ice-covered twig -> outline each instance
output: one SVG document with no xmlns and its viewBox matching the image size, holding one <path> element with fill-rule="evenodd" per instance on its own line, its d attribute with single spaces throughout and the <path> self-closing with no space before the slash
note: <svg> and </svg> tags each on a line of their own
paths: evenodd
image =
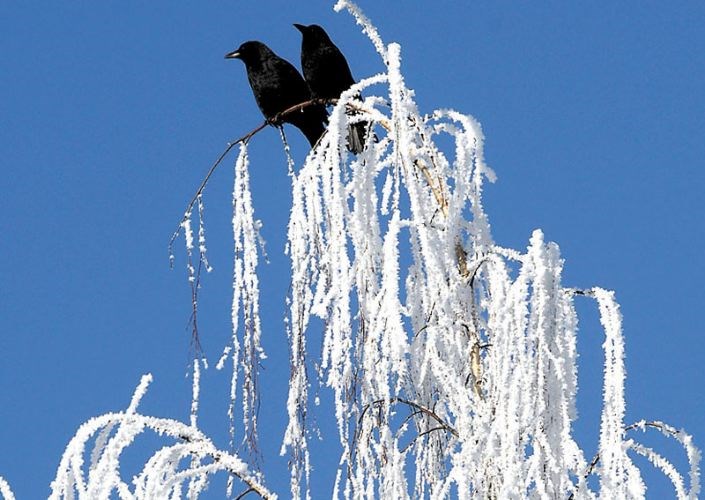
<svg viewBox="0 0 705 500">
<path fill-rule="evenodd" d="M 2 477 L 0 477 L 0 495 L 2 495 L 3 499 L 6 500 L 15 500 L 15 497 L 9 485 L 6 480 Z"/>
<path fill-rule="evenodd" d="M 183 224 L 190 216 L 194 205 L 202 194 L 213 173 L 233 148 L 237 145 L 243 143 L 247 143 L 254 136 L 269 125 L 279 125 L 284 117 L 310 106 L 336 102 L 336 100 L 332 100 L 313 99 L 293 106 L 281 112 L 272 120 L 266 120 L 254 128 L 244 135 L 232 141 L 228 142 L 225 149 L 215 161 L 210 168 L 196 191 L 187 206 L 182 219 L 173 233 L 169 241 L 168 248 L 168 253 L 171 267 L 173 267 L 174 256 L 173 245 L 183 228 Z"/>
<path fill-rule="evenodd" d="M 121 498 L 149 499 L 154 498 L 169 498 L 185 484 L 189 485 L 190 497 L 195 498 L 207 485 L 207 477 L 219 471 L 224 471 L 238 478 L 263 498 L 277 498 L 274 494 L 265 487 L 258 475 L 251 472 L 246 464 L 235 455 L 220 450 L 194 426 L 173 420 L 142 415 L 137 412 L 137 405 L 151 378 L 143 378 L 128 409 L 124 412 L 106 414 L 91 419 L 80 427 L 66 449 L 51 487 L 50 499 L 79 498 L 109 498 L 114 491 Z M 136 437 L 148 429 L 161 436 L 172 438 L 175 442 L 157 451 L 146 462 L 141 473 L 134 478 L 132 487 L 120 477 L 120 458 L 123 450 L 134 441 Z M 90 468 L 86 477 L 83 467 L 84 456 L 90 449 L 89 445 L 93 437 L 100 434 L 107 429 L 110 436 L 100 442 L 96 462 Z M 182 469 L 178 466 L 185 458 L 188 466 Z"/>
<path fill-rule="evenodd" d="M 646 457 L 666 474 L 673 482 L 678 498 L 682 500 L 688 499 L 693 500 L 697 499 L 700 491 L 700 477 L 699 464 L 701 456 L 699 451 L 692 442 L 692 436 L 682 430 L 678 430 L 660 421 L 651 421 L 641 420 L 623 428 L 625 433 L 634 430 L 640 430 L 644 431 L 648 428 L 657 429 L 667 436 L 675 439 L 684 447 L 690 465 L 689 476 L 690 490 L 686 493 L 681 476 L 662 456 L 630 439 L 628 447 Z M 601 457 L 598 452 L 591 461 L 583 475 L 584 480 L 594 473 Z M 573 500 L 575 491 L 567 499 Z"/>
</svg>

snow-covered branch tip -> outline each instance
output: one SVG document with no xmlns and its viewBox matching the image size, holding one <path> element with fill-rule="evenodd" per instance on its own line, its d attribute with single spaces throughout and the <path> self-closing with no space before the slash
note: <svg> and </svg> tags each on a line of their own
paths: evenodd
<svg viewBox="0 0 705 500">
<path fill-rule="evenodd" d="M 10 487 L 10 486 L 4 478 L 0 476 L 0 494 L 4 500 L 15 500 L 15 497 Z"/>
<path fill-rule="evenodd" d="M 225 149 L 211 166 L 198 188 L 187 205 L 181 220 L 172 234 L 168 244 L 169 265 L 172 270 L 175 261 L 174 250 L 174 243 L 183 230 L 186 242 L 188 279 L 190 283 L 192 311 L 189 319 L 192 335 L 192 345 L 194 352 L 194 360 L 202 355 L 202 351 L 198 326 L 198 294 L 202 269 L 210 272 L 212 269 L 206 256 L 203 199 L 203 193 L 211 177 L 217 168 L 237 144 L 247 145 L 250 139 L 269 125 L 275 126 L 282 130 L 282 139 L 287 150 L 288 146 L 284 138 L 282 125 L 285 117 L 311 106 L 336 104 L 339 99 L 320 99 L 316 98 L 294 105 L 279 113 L 272 118 L 266 120 L 242 136 L 228 143 Z M 195 203 L 198 203 L 198 220 L 199 228 L 198 232 L 199 250 L 197 266 L 193 261 L 194 240 L 192 228 L 192 214 Z M 360 107 L 349 102 L 346 107 L 359 113 L 365 111 Z"/>
<path fill-rule="evenodd" d="M 700 472 L 699 465 L 701 458 L 700 451 L 694 446 L 691 435 L 682 430 L 678 430 L 662 422 L 641 420 L 625 427 L 624 433 L 635 430 L 645 431 L 649 428 L 656 429 L 666 436 L 675 439 L 682 445 L 687 456 L 690 467 L 689 472 L 690 491 L 686 491 L 682 477 L 669 462 L 660 455 L 630 439 L 627 443 L 629 448 L 644 456 L 672 480 L 677 496 L 681 500 L 697 500 L 700 490 Z M 587 480 L 592 475 L 596 473 L 595 469 L 600 461 L 600 453 L 596 453 L 590 462 L 583 476 L 583 480 Z M 568 500 L 573 500 L 575 496 L 575 491 L 569 495 Z"/>
<path fill-rule="evenodd" d="M 105 414 L 91 419 L 81 426 L 67 447 L 60 463 L 55 480 L 52 482 L 50 499 L 57 500 L 67 498 L 109 498 L 115 493 L 121 498 L 145 499 L 181 497 L 182 488 L 186 488 L 189 498 L 196 498 L 208 485 L 208 477 L 220 471 L 224 471 L 243 482 L 248 492 L 255 492 L 262 498 L 273 499 L 277 496 L 266 488 L 258 474 L 250 472 L 246 463 L 233 454 L 220 450 L 193 425 L 181 423 L 175 420 L 142 415 L 137 412 L 137 405 L 146 392 L 151 376 L 145 376 L 136 391 L 126 412 Z M 122 453 L 146 429 L 152 430 L 156 435 L 171 438 L 176 442 L 164 446 L 147 459 L 140 473 L 131 480 L 131 485 L 120 477 L 120 461 Z M 87 473 L 83 466 L 86 456 L 90 458 Z M 0 481 L 0 491 L 7 496 Z"/>
<path fill-rule="evenodd" d="M 264 121 L 242 136 L 227 143 L 224 150 L 210 167 L 198 188 L 187 205 L 184 215 L 174 231 L 168 243 L 168 251 L 170 266 L 173 267 L 174 257 L 173 246 L 175 241 L 181 233 L 185 222 L 190 219 L 192 210 L 194 205 L 205 189 L 206 185 L 217 168 L 227 156 L 234 147 L 239 144 L 247 144 L 251 138 L 264 129 L 269 125 L 280 127 L 283 122 L 283 118 L 291 114 L 311 106 L 324 104 L 334 104 L 338 101 L 335 99 L 313 99 L 294 105 L 279 113 L 272 119 Z"/>
</svg>

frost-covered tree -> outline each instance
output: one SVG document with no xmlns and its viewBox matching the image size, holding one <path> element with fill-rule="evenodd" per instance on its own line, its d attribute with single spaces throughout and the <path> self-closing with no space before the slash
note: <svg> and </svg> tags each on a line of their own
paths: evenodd
<svg viewBox="0 0 705 500">
<path fill-rule="evenodd" d="M 700 455 L 687 434 L 660 422 L 624 423 L 624 349 L 619 308 L 612 292 L 600 288 L 580 289 L 563 286 L 560 249 L 536 230 L 524 251 L 503 248 L 494 242 L 482 203 L 483 182 L 495 180 L 495 173 L 484 163 L 482 130 L 475 118 L 447 109 L 421 114 L 401 72 L 400 45 L 384 43 L 374 27 L 351 1 L 340 0 L 334 9 L 349 11 L 375 46 L 386 70 L 351 87 L 333 106 L 328 130 L 300 167 L 289 161 L 293 200 L 287 232 L 292 281 L 286 325 L 289 340 L 291 377 L 282 452 L 291 454 L 291 496 L 327 496 L 331 491 L 310 491 L 312 386 L 319 385 L 332 393 L 340 456 L 332 496 L 350 498 L 644 498 L 646 487 L 632 457 L 643 455 L 670 478 L 678 498 L 698 498 Z M 200 375 L 207 364 L 201 356 L 194 361 L 191 420 L 187 423 L 139 414 L 138 405 L 152 377 L 145 375 L 126 411 L 93 418 L 82 425 L 66 449 L 52 486 L 52 498 L 197 498 L 213 475 L 222 470 L 230 476 L 229 494 L 242 482 L 245 491 L 274 499 L 265 475 L 227 444 L 217 446 L 198 427 Z M 216 366 L 231 368 L 230 434 L 255 450 L 257 439 L 257 367 L 264 354 L 260 344 L 258 261 L 260 254 L 259 230 L 250 193 L 248 143 L 253 133 L 230 145 L 240 147 L 234 171 L 233 209 L 234 261 L 231 340 Z M 598 454 L 587 458 L 574 437 L 577 378 L 575 297 L 594 299 L 604 331 L 604 383 Z M 197 304 L 200 270 L 207 268 L 201 186 L 180 227 L 185 236 L 193 304 L 194 341 L 198 343 Z M 153 431 L 167 440 L 129 481 L 120 474 L 122 453 L 144 431 Z M 686 479 L 663 456 L 635 440 L 635 431 L 657 430 L 683 444 L 690 466 Z M 345 148 L 348 124 L 362 121 L 372 124 L 375 137 L 357 157 Z M 322 352 L 309 340 L 313 331 L 323 336 Z M 0 478 L 0 494 L 12 499 L 10 487 Z"/>
</svg>

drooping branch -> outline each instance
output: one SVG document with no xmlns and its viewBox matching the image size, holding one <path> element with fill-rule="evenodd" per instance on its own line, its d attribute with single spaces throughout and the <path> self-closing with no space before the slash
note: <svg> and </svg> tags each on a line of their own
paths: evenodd
<svg viewBox="0 0 705 500">
<path fill-rule="evenodd" d="M 247 144 L 250 139 L 269 125 L 281 127 L 285 117 L 314 105 L 336 105 L 339 99 L 324 99 L 314 98 L 290 107 L 271 118 L 266 120 L 242 136 L 228 143 L 225 149 L 213 163 L 196 191 L 187 205 L 181 220 L 172 234 L 168 244 L 168 252 L 171 269 L 173 267 L 174 257 L 173 246 L 181 231 L 189 225 L 194 205 L 199 201 L 199 218 L 202 217 L 202 195 L 211 177 L 215 171 L 234 147 L 242 143 Z M 198 266 L 194 266 L 189 252 L 189 277 L 191 292 L 192 313 L 189 322 L 192 326 L 192 341 L 197 358 L 201 353 L 201 348 L 198 327 L 198 292 L 204 255 L 200 253 Z M 444 193 L 440 177 L 438 179 L 438 185 L 435 184 L 427 166 L 418 159 L 414 161 L 414 166 L 421 171 L 436 199 L 444 218 L 448 218 L 448 201 Z M 467 276 L 466 255 L 458 241 L 456 249 L 459 271 L 462 276 Z M 373 114 L 361 104 L 349 102 L 345 104 L 348 112 L 354 113 Z M 393 129 L 389 121 L 382 119 L 376 121 L 389 132 Z M 432 156 L 431 161 L 433 167 L 438 169 Z"/>
<path fill-rule="evenodd" d="M 399 397 L 394 397 L 387 400 L 377 400 L 367 404 L 364 408 L 358 420 L 358 426 L 360 426 L 368 410 L 373 406 L 380 406 L 386 404 L 395 404 L 399 403 L 404 404 L 415 410 L 414 414 L 424 414 L 434 419 L 439 424 L 440 428 L 450 433 L 455 437 L 459 436 L 458 431 L 448 424 L 432 410 L 412 401 Z"/>
<path fill-rule="evenodd" d="M 685 441 L 682 437 L 684 433 L 675 429 L 670 426 L 658 421 L 645 421 L 643 420 L 629 425 L 623 428 L 625 433 L 631 430 L 640 429 L 644 429 L 647 427 L 657 429 L 666 435 L 669 435 L 685 445 Z M 582 477 L 586 481 L 593 473 L 600 460 L 600 454 L 598 451 L 591 461 Z M 592 290 L 586 290 L 572 289 L 571 291 L 577 295 L 593 295 Z M 569 495 L 568 500 L 573 500 L 575 497 L 575 490 Z M 686 446 L 686 451 L 691 452 L 687 448 Z M 632 443 L 632 448 L 635 446 Z"/>
<path fill-rule="evenodd" d="M 388 399 L 379 399 L 371 402 L 365 405 L 357 421 L 357 427 L 353 439 L 353 446 L 351 450 L 351 456 L 348 462 L 348 474 L 352 476 L 352 465 L 361 433 L 362 423 L 369 410 L 374 406 L 379 407 L 386 404 L 392 405 L 397 404 L 403 404 L 414 410 L 405 418 L 402 428 L 408 420 L 420 414 L 426 415 L 436 421 L 439 425 L 419 432 L 402 451 L 403 454 L 421 438 L 435 431 L 445 431 L 457 438 L 460 436 L 457 430 L 447 423 L 437 414 L 432 410 L 410 400 L 400 397 L 395 397 Z"/>
<path fill-rule="evenodd" d="M 289 115 L 310 106 L 330 103 L 335 104 L 337 100 L 312 99 L 307 101 L 297 104 L 279 113 L 270 120 L 266 120 L 256 127 L 244 135 L 228 143 L 225 149 L 210 168 L 190 201 L 187 205 L 184 215 L 172 235 L 169 242 L 168 248 L 170 259 L 170 263 L 173 267 L 173 246 L 174 242 L 181 232 L 184 222 L 190 217 L 192 209 L 198 198 L 203 192 L 211 176 L 229 153 L 233 147 L 241 143 L 247 143 L 254 136 L 269 125 L 280 126 L 284 118 Z"/>
<path fill-rule="evenodd" d="M 168 248 L 170 267 L 173 268 L 174 257 L 173 244 L 183 229 L 187 232 L 187 241 L 189 238 L 190 222 L 194 206 L 198 201 L 198 214 L 201 221 L 203 216 L 202 195 L 208 182 L 215 171 L 235 145 L 242 144 L 247 144 L 251 138 L 269 125 L 281 127 L 284 117 L 310 106 L 337 102 L 337 100 L 312 99 L 293 106 L 279 113 L 271 119 L 265 121 L 244 135 L 228 143 L 225 149 L 212 165 L 188 204 L 183 216 L 169 241 Z M 206 269 L 210 270 L 205 258 L 203 251 L 199 252 L 199 262 L 197 267 L 193 265 L 190 247 L 188 253 L 188 263 L 192 310 L 189 322 L 192 332 L 192 343 L 194 350 L 194 359 L 202 355 L 198 325 L 198 292 L 200 285 L 201 272 L 204 262 L 206 265 Z"/>
<path fill-rule="evenodd" d="M 250 470 L 247 464 L 235 454 L 222 451 L 192 423 L 188 424 L 172 419 L 147 416 L 137 413 L 137 407 L 152 379 L 149 374 L 142 377 L 126 411 L 109 413 L 90 419 L 79 428 L 67 447 L 61 459 L 49 499 L 73 498 L 76 492 L 80 498 L 108 498 L 113 491 L 119 491 L 120 498 L 153 498 L 156 487 L 162 493 L 179 485 L 223 470 L 244 483 L 249 490 L 257 493 L 260 497 L 272 499 L 277 497 L 264 484 L 260 475 Z M 154 453 L 145 463 L 141 472 L 133 478 L 134 491 L 120 478 L 120 458 L 124 450 L 141 434 L 148 428 L 158 435 L 175 439 L 176 443 L 162 448 Z M 88 451 L 90 442 L 94 442 L 90 457 L 91 466 L 88 471 L 84 470 L 84 456 Z M 190 465 L 180 471 L 178 465 L 181 459 L 192 458 Z M 206 484 L 201 482 L 196 489 L 202 488 Z M 205 459 L 211 463 L 202 463 Z"/>
</svg>

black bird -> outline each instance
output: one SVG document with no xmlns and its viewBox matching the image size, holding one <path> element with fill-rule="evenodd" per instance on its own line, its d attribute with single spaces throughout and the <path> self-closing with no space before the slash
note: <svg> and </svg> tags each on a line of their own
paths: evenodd
<svg viewBox="0 0 705 500">
<path fill-rule="evenodd" d="M 323 28 L 315 24 L 307 26 L 299 24 L 293 24 L 302 34 L 301 63 L 304 77 L 314 98 L 335 99 L 339 98 L 342 92 L 350 88 L 356 82 L 353 78 L 346 59 L 338 48 L 331 40 Z M 363 150 L 368 127 L 368 123 L 360 122 L 349 127 L 348 134 L 348 147 L 353 153 L 358 154 Z"/>
<path fill-rule="evenodd" d="M 248 79 L 258 106 L 267 120 L 274 120 L 278 114 L 295 105 L 311 100 L 312 96 L 306 83 L 296 68 L 284 59 L 276 55 L 269 47 L 258 41 L 246 41 L 238 49 L 225 55 L 227 59 L 236 58 L 242 60 L 246 66 Z M 292 124 L 301 130 L 313 147 L 317 142 L 324 132 L 327 121 L 327 114 L 324 105 L 310 105 L 299 111 L 292 112 L 282 117 L 282 121 Z"/>
</svg>

